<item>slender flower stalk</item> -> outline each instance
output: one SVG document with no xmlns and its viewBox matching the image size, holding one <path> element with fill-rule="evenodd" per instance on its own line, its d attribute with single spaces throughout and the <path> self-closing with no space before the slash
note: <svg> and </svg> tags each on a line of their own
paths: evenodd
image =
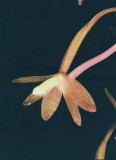
<svg viewBox="0 0 116 160">
<path fill-rule="evenodd" d="M 108 98 L 114 107 L 116 111 L 116 101 L 112 95 L 110 93 L 107 88 L 105 88 L 105 92 Z"/>
<path fill-rule="evenodd" d="M 114 8 L 112 8 L 104 10 L 95 15 L 80 31 L 76 34 L 68 48 L 65 54 L 60 67 L 59 72 L 63 73 L 67 73 L 69 68 L 70 68 L 70 66 L 76 54 L 76 52 L 77 52 L 85 37 L 93 26 L 100 18 L 106 14 L 110 13 L 111 12 L 116 12 L 116 7 Z"/>
<path fill-rule="evenodd" d="M 116 11 L 116 8 L 111 8 L 102 11 L 92 18 L 92 20 L 85 25 L 76 35 L 72 41 L 63 59 L 58 73 L 53 75 L 45 76 L 38 76 L 24 77 L 13 80 L 13 83 L 25 83 L 45 81 L 41 84 L 33 89 L 32 93 L 26 98 L 23 104 L 26 106 L 30 105 L 43 97 L 41 111 L 41 115 L 44 120 L 48 120 L 54 113 L 58 107 L 59 104 L 63 93 L 63 95 L 69 110 L 74 121 L 77 125 L 81 126 L 81 117 L 78 106 L 85 110 L 90 112 L 94 112 L 96 111 L 96 107 L 95 103 L 93 99 L 87 90 L 82 86 L 80 82 L 78 82 L 75 78 L 88 68 L 97 63 L 103 60 L 109 56 L 114 53 L 114 51 L 116 48 L 112 47 L 107 51 L 103 54 L 105 56 L 98 56 L 94 61 L 94 59 L 89 61 L 89 64 L 88 62 L 86 63 L 90 65 L 86 68 L 82 66 L 86 66 L 83 63 L 79 70 L 77 69 L 73 71 L 68 75 L 66 74 L 71 64 L 73 59 L 83 40 L 89 31 L 99 18 L 104 15 L 110 12 Z M 82 69 L 85 68 L 84 70 Z"/>
<path fill-rule="evenodd" d="M 109 130 L 102 141 L 99 147 L 98 148 L 98 149 L 95 156 L 95 160 L 104 160 L 105 158 L 106 147 L 107 143 L 113 132 L 116 128 L 116 124 L 114 124 Z"/>
<path fill-rule="evenodd" d="M 76 68 L 70 73 L 69 74 L 70 77 L 75 78 L 79 76 L 81 74 L 86 70 L 92 66 L 102 61 L 107 58 L 115 52 L 116 52 L 116 44 L 113 45 L 113 46 L 101 54 L 87 61 Z"/>
</svg>

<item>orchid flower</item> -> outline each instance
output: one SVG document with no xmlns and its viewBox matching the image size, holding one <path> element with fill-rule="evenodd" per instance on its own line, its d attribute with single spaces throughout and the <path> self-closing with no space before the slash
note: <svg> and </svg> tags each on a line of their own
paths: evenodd
<svg viewBox="0 0 116 160">
<path fill-rule="evenodd" d="M 116 111 L 116 101 L 112 95 L 110 93 L 107 88 L 105 88 L 105 92 L 108 98 L 114 107 Z"/>
<path fill-rule="evenodd" d="M 58 107 L 59 104 L 62 96 L 62 92 L 69 110 L 75 123 L 81 126 L 81 116 L 79 112 L 78 106 L 89 112 L 94 112 L 96 111 L 96 107 L 93 99 L 89 93 L 80 83 L 74 79 L 80 75 L 80 74 L 93 65 L 103 60 L 112 54 L 116 51 L 116 45 L 113 46 L 109 49 L 100 55 L 88 61 L 77 67 L 77 68 L 67 75 L 68 70 L 75 56 L 75 55 L 79 48 L 84 38 L 92 27 L 97 21 L 99 18 L 108 13 L 116 11 L 116 8 L 111 8 L 102 11 L 97 14 L 79 31 L 74 38 L 69 46 L 69 47 L 65 54 L 63 59 L 58 73 L 53 75 L 45 76 L 40 76 L 24 77 L 13 80 L 13 83 L 23 83 L 38 82 L 46 80 L 46 81 L 41 84 L 33 89 L 32 93 L 27 97 L 23 104 L 26 106 L 30 105 L 36 101 L 43 97 L 41 112 L 41 115 L 44 120 L 48 120 L 51 117 Z"/>
<path fill-rule="evenodd" d="M 109 139 L 113 132 L 116 128 L 116 124 L 114 124 L 107 133 L 101 143 L 100 146 L 99 146 L 95 156 L 95 160 L 104 160 L 105 158 L 106 146 Z"/>
</svg>

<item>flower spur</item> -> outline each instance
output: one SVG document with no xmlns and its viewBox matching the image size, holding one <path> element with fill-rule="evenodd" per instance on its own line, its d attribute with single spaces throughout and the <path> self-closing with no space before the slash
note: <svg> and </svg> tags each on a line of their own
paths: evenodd
<svg viewBox="0 0 116 160">
<path fill-rule="evenodd" d="M 69 74 L 67 75 L 68 70 L 75 56 L 75 55 L 79 48 L 84 38 L 92 27 L 97 21 L 99 18 L 106 14 L 110 12 L 116 11 L 116 8 L 111 8 L 100 12 L 93 17 L 76 35 L 72 41 L 68 49 L 65 54 L 63 59 L 58 73 L 53 75 L 45 76 L 40 76 L 24 77 L 13 80 L 13 83 L 21 83 L 40 82 L 46 80 L 46 81 L 41 84 L 33 89 L 33 91 L 26 99 L 23 104 L 26 106 L 30 105 L 36 101 L 43 97 L 42 103 L 41 114 L 41 115 L 44 120 L 48 120 L 53 114 L 56 110 L 60 102 L 62 96 L 62 92 L 69 110 L 75 123 L 81 126 L 81 116 L 79 112 L 78 106 L 89 112 L 94 112 L 96 111 L 96 107 L 93 99 L 87 90 L 77 81 L 74 79 L 87 69 L 93 65 L 101 61 L 106 58 L 112 54 L 116 51 L 116 45 L 112 46 L 110 49 L 98 56 L 86 62 L 79 66 Z"/>
</svg>

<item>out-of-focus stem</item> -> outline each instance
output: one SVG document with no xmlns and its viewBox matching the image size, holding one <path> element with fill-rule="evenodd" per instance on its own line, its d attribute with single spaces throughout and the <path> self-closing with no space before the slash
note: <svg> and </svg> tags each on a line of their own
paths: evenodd
<svg viewBox="0 0 116 160">
<path fill-rule="evenodd" d="M 115 128 L 116 130 L 116 124 L 114 124 L 109 131 L 108 131 L 103 140 L 98 148 L 97 152 L 96 153 L 95 160 L 104 160 L 105 159 L 105 155 L 106 147 L 108 141 L 114 130 Z"/>
<path fill-rule="evenodd" d="M 113 46 L 101 54 L 91 59 L 80 65 L 71 72 L 69 74 L 70 77 L 75 78 L 79 76 L 81 74 L 86 70 L 92 66 L 102 61 L 107 58 L 111 55 L 116 51 L 116 44 L 113 45 Z"/>
<path fill-rule="evenodd" d="M 99 19 L 100 18 L 104 15 L 110 12 L 116 12 L 116 7 L 114 8 L 110 8 L 102 11 L 97 14 L 82 28 L 75 36 L 69 46 L 64 56 L 60 67 L 59 72 L 63 73 L 67 73 L 68 70 L 76 54 L 76 53 L 78 50 L 81 44 L 85 37 L 92 27 Z"/>
<path fill-rule="evenodd" d="M 105 88 L 105 92 L 108 98 L 114 107 L 116 111 L 116 101 L 112 95 L 110 93 L 107 88 Z"/>
</svg>

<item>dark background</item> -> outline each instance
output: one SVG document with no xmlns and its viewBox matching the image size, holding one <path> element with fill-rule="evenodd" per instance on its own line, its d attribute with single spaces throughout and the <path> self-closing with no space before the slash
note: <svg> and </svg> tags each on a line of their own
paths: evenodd
<svg viewBox="0 0 116 160">
<path fill-rule="evenodd" d="M 115 0 L 85 0 L 82 6 L 78 6 L 77 0 L 14 0 L 0 1 L 0 160 L 50 160 L 54 159 L 57 160 L 61 159 L 74 160 L 94 160 L 96 150 L 104 136 L 113 123 L 116 122 L 116 112 L 111 104 L 105 95 L 104 88 L 107 87 L 115 98 L 116 96 L 116 55 L 114 54 L 104 61 L 94 66 L 78 77 L 78 80 L 86 87 L 93 97 L 97 106 L 97 113 L 90 113 L 80 109 L 83 123 L 82 127 L 77 126 L 72 119 L 63 98 L 57 110 L 50 120 L 46 122 L 41 119 L 41 100 L 28 107 L 25 107 L 21 104 L 28 95 L 37 84 L 12 84 L 11 81 L 18 77 L 37 75 L 47 75 L 55 73 L 58 71 L 61 61 L 68 46 L 77 31 L 87 23 L 95 14 L 104 9 L 116 6 L 115 5 Z M 93 57 L 101 53 L 110 47 L 115 43 L 116 35 L 116 13 L 111 13 L 101 18 L 88 34 L 80 48 L 71 66 L 71 70 L 80 64 Z M 107 144 L 106 159 L 111 160 L 116 160 L 116 142 L 114 139 L 115 131 Z"/>
</svg>

